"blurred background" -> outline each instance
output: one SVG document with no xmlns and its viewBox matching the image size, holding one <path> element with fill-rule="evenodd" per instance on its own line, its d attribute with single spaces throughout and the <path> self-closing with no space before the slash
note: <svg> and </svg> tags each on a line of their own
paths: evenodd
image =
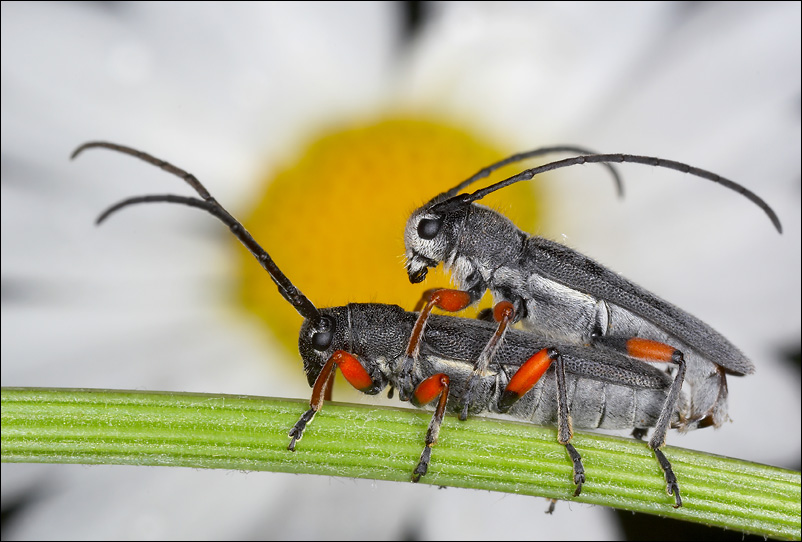
<svg viewBox="0 0 802 542">
<path fill-rule="evenodd" d="M 207 217 L 173 208 L 141 210 L 96 229 L 92 221 L 106 206 L 130 195 L 187 191 L 179 181 L 135 160 L 100 150 L 69 163 L 70 152 L 83 141 L 102 139 L 134 146 L 190 170 L 237 216 L 250 216 L 270 180 L 306 156 L 310 145 L 342 126 L 369 126 L 391 117 L 458 126 L 505 153 L 555 144 L 577 144 L 604 152 L 655 155 L 696 165 L 746 185 L 773 206 L 785 226 L 778 236 L 762 212 L 740 196 L 697 178 L 638 166 L 622 166 L 627 197 L 619 202 L 603 173 L 587 165 L 555 176 L 538 186 L 541 218 L 533 232 L 572 246 L 714 326 L 747 354 L 756 365 L 755 375 L 730 379 L 730 425 L 668 437 L 668 444 L 799 470 L 800 456 L 800 3 L 483 3 L 37 3 L 2 2 L 2 385 L 164 390 L 309 398 L 309 388 L 284 330 L 269 329 L 242 304 L 240 254 L 226 230 Z M 297 475 L 110 466 L 2 464 L 2 539 L 354 538 L 371 539 L 585 539 L 741 537 L 715 529 L 668 523 L 590 505 L 561 502 L 549 518 L 544 499 L 430 486 Z M 371 156 L 379 165 L 371 196 L 400 199 L 407 213 L 424 201 L 381 177 L 382 156 Z M 354 283 L 374 274 L 375 255 L 356 250 L 333 258 L 349 263 Z M 322 273 L 332 256 L 299 246 L 297 256 Z M 391 264 L 404 282 L 402 229 L 394 229 L 399 255 Z M 355 223 L 372 200 L 360 192 L 349 211 Z M 340 387 L 336 398 L 399 405 L 383 398 L 365 399 Z M 323 215 L 333 210 L 309 189 L 308 206 Z M 352 294 L 346 288 L 314 302 L 324 307 Z M 353 301 L 386 301 L 391 292 L 376 289 Z M 408 164 L 411 175 L 432 163 Z M 371 521 L 352 522 L 352 510 Z"/>
</svg>

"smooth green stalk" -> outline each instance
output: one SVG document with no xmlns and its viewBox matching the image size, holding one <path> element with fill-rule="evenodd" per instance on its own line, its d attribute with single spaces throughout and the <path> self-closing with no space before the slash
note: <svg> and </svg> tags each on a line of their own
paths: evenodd
<svg viewBox="0 0 802 542">
<path fill-rule="evenodd" d="M 287 451 L 287 433 L 308 405 L 304 401 L 242 396 L 124 391 L 22 388 L 2 388 L 2 462 L 22 462 L 151 465 L 304 473 L 408 482 L 420 456 L 430 412 L 327 403 L 306 432 L 295 453 Z M 800 539 L 800 473 L 672 447 L 663 448 L 679 479 L 684 506 L 674 510 L 659 466 L 644 441 L 577 432 L 572 442 L 583 457 L 587 479 L 579 497 L 572 497 L 571 464 L 563 446 L 557 443 L 555 429 L 492 419 L 473 419 L 463 422 L 447 416 L 433 455 L 429 472 L 419 483 L 500 491 L 591 503 L 703 523 L 777 538 Z"/>
</svg>

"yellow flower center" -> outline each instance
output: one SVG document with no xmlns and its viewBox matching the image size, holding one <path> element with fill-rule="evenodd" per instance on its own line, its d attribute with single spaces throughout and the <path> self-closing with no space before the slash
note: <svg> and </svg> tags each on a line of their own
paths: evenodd
<svg viewBox="0 0 802 542">
<path fill-rule="evenodd" d="M 426 289 L 451 285 L 439 266 L 422 284 L 410 284 L 405 270 L 403 233 L 408 217 L 414 209 L 488 165 L 510 154 L 464 130 L 435 121 L 396 118 L 334 131 L 311 143 L 297 162 L 264 182 L 265 191 L 244 224 L 291 281 L 318 307 L 340 306 L 352 302 L 375 302 L 398 305 L 412 311 Z M 286 347 L 297 356 L 297 339 L 302 317 L 280 296 L 274 283 L 248 253 L 241 251 L 239 293 L 243 305 L 262 319 Z M 480 202 L 503 212 L 525 231 L 533 232 L 538 213 L 535 183 L 519 183 L 491 195 Z M 490 180 L 502 179 L 524 169 L 519 163 L 496 172 Z M 477 308 L 459 314 L 474 317 Z M 481 305 L 489 306 L 489 296 Z M 490 184 L 486 178 L 480 186 Z"/>
</svg>

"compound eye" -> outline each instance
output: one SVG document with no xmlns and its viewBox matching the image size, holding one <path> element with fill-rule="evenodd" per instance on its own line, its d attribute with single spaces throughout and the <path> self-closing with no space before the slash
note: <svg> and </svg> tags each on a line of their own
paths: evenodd
<svg viewBox="0 0 802 542">
<path fill-rule="evenodd" d="M 313 334 L 311 341 L 312 345 L 315 350 L 321 351 L 325 351 L 329 347 L 331 343 L 333 338 L 333 334 L 329 331 L 325 331 L 323 332 L 318 332 Z"/>
<path fill-rule="evenodd" d="M 423 218 L 418 224 L 417 231 L 420 238 L 427 240 L 433 239 L 439 232 L 442 225 L 443 220 L 442 216 L 435 219 L 431 219 Z"/>
<path fill-rule="evenodd" d="M 328 349 L 332 342 L 334 334 L 334 322 L 328 317 L 324 317 L 321 321 L 318 327 L 318 331 L 315 331 L 311 338 L 311 343 L 314 349 L 318 351 L 324 351 Z"/>
</svg>

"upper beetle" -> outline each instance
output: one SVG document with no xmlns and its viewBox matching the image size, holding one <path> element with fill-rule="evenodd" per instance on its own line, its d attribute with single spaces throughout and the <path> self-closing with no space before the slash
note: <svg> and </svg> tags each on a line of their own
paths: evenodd
<svg viewBox="0 0 802 542">
<path fill-rule="evenodd" d="M 490 290 L 496 302 L 509 300 L 515 308 L 516 318 L 528 329 L 563 342 L 609 347 L 631 338 L 641 338 L 671 345 L 683 352 L 687 365 L 686 381 L 691 387 L 690 414 L 681 426 L 686 429 L 711 425 L 719 426 L 728 419 L 726 374 L 739 376 L 752 373 L 755 367 L 738 348 L 704 322 L 573 249 L 548 239 L 523 232 L 504 216 L 475 202 L 494 191 L 550 170 L 586 163 L 634 163 L 677 170 L 721 184 L 743 195 L 764 210 L 778 231 L 783 232 L 777 215 L 762 199 L 744 187 L 717 174 L 678 162 L 654 157 L 619 154 L 584 154 L 527 170 L 476 192 L 459 194 L 461 190 L 503 165 L 549 152 L 564 151 L 576 152 L 577 147 L 551 147 L 518 154 L 491 165 L 414 211 L 408 220 L 405 231 L 406 267 L 410 282 L 417 283 L 425 279 L 428 269 L 442 262 L 458 286 L 469 294 L 472 302 L 477 302 L 486 290 Z"/>
</svg>

